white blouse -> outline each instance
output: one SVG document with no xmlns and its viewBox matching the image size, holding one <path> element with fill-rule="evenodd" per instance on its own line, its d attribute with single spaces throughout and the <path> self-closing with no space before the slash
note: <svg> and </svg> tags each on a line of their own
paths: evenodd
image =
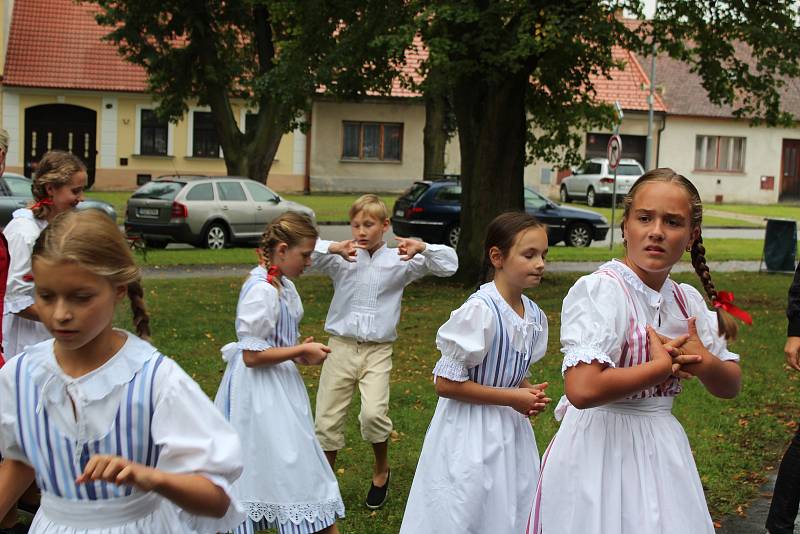
<svg viewBox="0 0 800 534">
<path fill-rule="evenodd" d="M 454 381 L 465 381 L 469 379 L 467 371 L 482 363 L 493 343 L 497 326 L 497 315 L 481 298 L 469 298 L 461 307 L 451 312 L 450 319 L 437 331 L 436 346 L 442 355 L 433 372 L 436 376 L 442 376 Z M 524 317 L 520 317 L 501 295 L 492 281 L 481 286 L 479 291 L 489 296 L 496 305 L 511 348 L 519 352 L 526 352 L 534 340 L 530 364 L 537 362 L 545 355 L 548 339 L 548 326 L 546 314 L 531 301 L 523 296 L 525 311 Z"/>
<path fill-rule="evenodd" d="M 601 266 L 598 270 L 611 270 L 624 282 L 625 288 L 614 278 L 596 272 L 580 278 L 569 291 L 563 302 L 561 318 L 561 342 L 564 355 L 562 373 L 581 362 L 588 363 L 596 361 L 612 367 L 619 366 L 623 348 L 631 320 L 652 325 L 659 334 L 672 338 L 687 332 L 687 322 L 674 295 L 673 286 L 678 285 L 687 298 L 687 314 L 697 318 L 696 325 L 700 339 L 709 351 L 722 361 L 738 361 L 740 356 L 728 350 L 725 338 L 719 334 L 716 312 L 709 310 L 701 294 L 690 284 L 678 284 L 668 278 L 659 292 L 650 288 L 628 267 L 620 261 L 611 261 Z M 645 316 L 639 318 L 630 308 L 625 289 Z"/>
<path fill-rule="evenodd" d="M 337 254 L 327 253 L 332 241 L 318 239 L 313 256 L 311 270 L 325 273 L 333 280 L 334 294 L 326 320 L 325 329 L 330 334 L 371 342 L 393 342 L 397 337 L 396 328 L 400 318 L 401 304 L 404 287 L 428 274 L 443 277 L 451 276 L 458 269 L 458 260 L 455 250 L 445 245 L 426 244 L 426 250 L 407 261 L 402 260 L 396 249 L 383 245 L 371 255 L 366 250 L 358 249 L 354 262 L 349 262 Z"/>
<path fill-rule="evenodd" d="M 164 358 L 155 376 L 151 434 L 153 441 L 160 449 L 157 467 L 165 472 L 203 475 L 231 496 L 231 484 L 242 472 L 241 446 L 238 436 L 194 380 L 173 360 Z M 76 445 L 74 449 L 77 453 L 84 445 L 103 438 L 115 424 L 115 416 L 120 407 L 125 387 L 157 350 L 152 345 L 126 331 L 127 339 L 121 349 L 101 367 L 81 377 L 72 378 L 60 368 L 53 351 L 53 340 L 48 340 L 26 349 L 26 357 L 42 363 L 35 367 L 33 381 L 42 385 L 38 409 L 45 408 L 55 426 Z M 20 357 L 9 360 L 0 371 L 0 452 L 4 457 L 31 464 L 17 438 L 17 416 L 15 374 Z M 228 528 L 240 518 L 242 512 L 233 498 L 226 516 L 220 519 L 193 515 L 181 510 L 181 518 L 196 531 L 211 531 Z"/>
</svg>

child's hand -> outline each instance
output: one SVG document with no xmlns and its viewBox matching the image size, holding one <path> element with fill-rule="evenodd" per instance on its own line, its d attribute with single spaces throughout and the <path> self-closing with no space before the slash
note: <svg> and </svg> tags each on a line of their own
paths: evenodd
<svg viewBox="0 0 800 534">
<path fill-rule="evenodd" d="M 337 254 L 344 258 L 347 262 L 356 262 L 356 257 L 357 249 L 365 247 L 357 244 L 355 240 L 350 239 L 338 242 L 331 243 L 328 249 L 328 253 L 333 254 Z"/>
<path fill-rule="evenodd" d="M 692 367 L 703 362 L 705 356 L 710 354 L 700 338 L 696 326 L 696 318 L 691 316 L 688 320 L 688 329 L 687 340 L 680 348 L 680 356 L 675 357 L 674 360 L 681 365 L 680 370 L 680 374 L 676 375 L 682 378 L 689 378 L 693 376 Z"/>
<path fill-rule="evenodd" d="M 426 243 L 418 240 L 406 238 L 395 238 L 398 244 L 397 251 L 403 261 L 409 261 L 417 254 L 423 252 L 426 248 Z"/>
<path fill-rule="evenodd" d="M 509 390 L 510 396 L 508 405 L 523 415 L 528 417 L 536 415 L 544 410 L 550 399 L 546 397 L 543 391 L 532 388 L 523 387 Z"/>
<path fill-rule="evenodd" d="M 90 458 L 83 472 L 76 480 L 77 485 L 99 480 L 118 485 L 134 486 L 143 491 L 153 491 L 157 486 L 162 474 L 158 470 L 129 460 L 118 456 L 96 455 Z"/>
<path fill-rule="evenodd" d="M 664 376 L 663 379 L 665 380 L 672 375 L 672 370 L 673 358 L 663 344 L 660 337 L 650 325 L 646 326 L 649 342 L 649 347 L 651 359 L 651 363 L 658 366 L 663 369 Z"/>
<path fill-rule="evenodd" d="M 319 365 L 323 363 L 327 356 L 331 351 L 329 347 L 321 343 L 314 342 L 303 343 L 303 354 L 300 358 L 305 361 L 307 365 Z"/>
</svg>

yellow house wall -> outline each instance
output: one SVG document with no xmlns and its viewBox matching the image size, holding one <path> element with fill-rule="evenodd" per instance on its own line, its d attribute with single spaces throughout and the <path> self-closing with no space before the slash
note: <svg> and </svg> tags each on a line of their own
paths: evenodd
<svg viewBox="0 0 800 534">
<path fill-rule="evenodd" d="M 311 136 L 312 143 L 310 173 L 312 191 L 386 192 L 403 190 L 423 176 L 423 131 L 425 120 L 425 109 L 422 101 L 408 100 L 404 101 L 380 101 L 352 103 L 317 101 L 313 105 Z M 343 121 L 391 122 L 403 124 L 402 162 L 349 161 L 341 159 L 343 128 Z"/>
<path fill-rule="evenodd" d="M 152 101 L 147 95 L 131 94 L 74 92 L 50 93 L 34 90 L 28 92 L 19 89 L 19 128 L 20 136 L 24 135 L 24 118 L 26 109 L 37 105 L 61 103 L 84 107 L 97 112 L 97 145 L 95 190 L 131 190 L 136 188 L 136 178 L 138 174 L 150 174 L 153 178 L 165 174 L 198 174 L 221 175 L 227 174 L 223 158 L 196 158 L 187 153 L 188 121 L 186 116 L 172 126 L 172 153 L 168 156 L 143 156 L 135 153 L 136 130 L 139 126 L 137 119 L 137 106 L 152 107 Z M 268 184 L 274 189 L 281 191 L 297 191 L 303 188 L 303 176 L 293 173 L 293 133 L 288 133 L 283 137 L 268 177 Z M 116 97 L 116 158 L 114 166 L 101 167 L 100 149 L 103 142 L 102 117 L 103 97 Z M 12 139 L 10 150 L 16 150 L 20 165 L 7 167 L 10 172 L 23 172 L 24 139 Z M 234 114 L 238 122 L 242 104 L 233 104 Z M 127 165 L 122 165 L 122 159 L 127 159 Z"/>
</svg>

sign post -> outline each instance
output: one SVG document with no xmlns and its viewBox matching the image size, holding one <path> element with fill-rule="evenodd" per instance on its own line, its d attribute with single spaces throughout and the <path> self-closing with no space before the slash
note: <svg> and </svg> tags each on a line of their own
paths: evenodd
<svg viewBox="0 0 800 534">
<path fill-rule="evenodd" d="M 613 176 L 611 208 L 610 237 L 610 242 L 609 249 L 613 250 L 614 241 L 615 219 L 615 215 L 617 200 L 617 169 L 622 156 L 622 142 L 619 133 L 619 129 L 624 115 L 621 107 L 618 101 L 615 102 L 616 123 L 614 133 L 609 140 L 607 151 L 607 156 L 609 163 L 609 168 L 614 172 Z"/>
</svg>

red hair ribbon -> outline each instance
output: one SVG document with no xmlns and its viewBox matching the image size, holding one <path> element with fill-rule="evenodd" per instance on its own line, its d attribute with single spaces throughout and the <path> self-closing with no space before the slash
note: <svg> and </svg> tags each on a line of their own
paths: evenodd
<svg viewBox="0 0 800 534">
<path fill-rule="evenodd" d="M 267 275 L 267 282 L 271 284 L 273 280 L 276 276 L 281 276 L 281 272 L 278 266 L 272 265 L 268 268 Z"/>
<path fill-rule="evenodd" d="M 45 199 L 40 200 L 31 206 L 31 210 L 38 208 L 40 208 L 46 206 L 50 206 L 54 205 L 53 201 L 49 198 L 45 198 Z"/>
<path fill-rule="evenodd" d="M 734 300 L 734 296 L 733 292 L 719 291 L 716 298 L 711 302 L 715 308 L 721 308 L 749 325 L 752 325 L 752 319 L 749 313 L 741 309 L 733 304 Z"/>
<path fill-rule="evenodd" d="M 23 276 L 22 280 L 26 282 L 30 282 L 34 281 L 34 278 L 32 273 L 28 273 L 24 275 Z"/>
</svg>

